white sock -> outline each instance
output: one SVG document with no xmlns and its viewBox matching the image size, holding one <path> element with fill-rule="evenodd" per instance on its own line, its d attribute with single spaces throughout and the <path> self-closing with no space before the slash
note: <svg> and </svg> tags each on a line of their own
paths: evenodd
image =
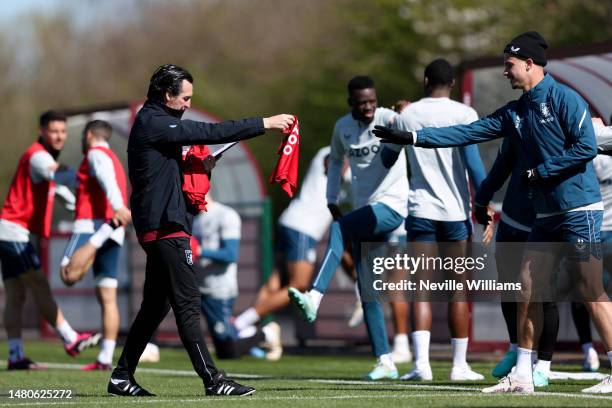
<svg viewBox="0 0 612 408">
<path fill-rule="evenodd" d="M 64 320 L 61 324 L 56 327 L 56 331 L 61 338 L 64 343 L 67 344 L 73 343 L 77 340 L 78 334 L 77 332 L 73 330 L 67 320 Z"/>
<path fill-rule="evenodd" d="M 313 289 L 308 292 L 311 298 L 312 299 L 316 309 L 318 310 L 319 307 L 322 299 L 323 297 L 323 293 L 320 292 L 315 289 Z"/>
<path fill-rule="evenodd" d="M 551 361 L 542 360 L 538 360 L 534 368 L 534 371 L 539 371 L 543 373 L 547 376 L 549 376 L 550 372 Z"/>
<path fill-rule="evenodd" d="M 238 338 L 242 339 L 251 337 L 255 335 L 257 331 L 257 329 L 254 325 L 250 325 L 243 329 L 238 332 Z"/>
<path fill-rule="evenodd" d="M 101 350 L 98 355 L 97 359 L 99 363 L 106 364 L 112 364 L 113 355 L 116 344 L 116 340 L 103 339 L 101 343 Z"/>
<path fill-rule="evenodd" d="M 607 354 L 608 357 L 611 365 L 611 372 L 612 370 L 612 351 L 608 351 Z"/>
<path fill-rule="evenodd" d="M 464 338 L 451 338 L 452 351 L 453 357 L 453 367 L 460 367 L 462 368 L 467 366 L 467 359 L 468 337 Z"/>
<path fill-rule="evenodd" d="M 103 245 L 110 236 L 114 230 L 112 226 L 107 223 L 103 223 L 99 228 L 90 238 L 89 241 L 97 250 Z"/>
<path fill-rule="evenodd" d="M 260 317 L 254 308 L 250 307 L 242 313 L 235 319 L 234 324 L 236 330 L 240 331 L 248 327 L 253 325 L 259 321 Z"/>
<path fill-rule="evenodd" d="M 359 286 L 357 282 L 355 282 L 354 287 L 355 295 L 356 299 L 360 304 L 361 302 L 361 298 L 360 293 Z"/>
<path fill-rule="evenodd" d="M 404 351 L 409 349 L 409 344 L 408 335 L 404 333 L 399 333 L 394 336 L 393 346 L 393 350 L 398 350 Z"/>
<path fill-rule="evenodd" d="M 8 339 L 9 355 L 8 361 L 12 362 L 17 361 L 24 358 L 24 354 L 23 343 L 21 338 L 16 338 L 12 339 Z"/>
<path fill-rule="evenodd" d="M 380 356 L 379 355 L 378 361 L 389 368 L 396 369 L 396 367 L 392 360 L 391 355 L 392 354 L 388 353 Z"/>
<path fill-rule="evenodd" d="M 516 368 L 515 375 L 525 380 L 532 380 L 532 350 L 519 347 L 518 352 Z"/>
<path fill-rule="evenodd" d="M 592 342 L 588 342 L 581 345 L 585 357 L 588 357 L 591 349 L 593 349 L 593 345 Z"/>
<path fill-rule="evenodd" d="M 413 331 L 412 336 L 413 345 L 415 356 L 415 366 L 417 369 L 426 368 L 430 367 L 429 358 L 430 332 L 431 331 L 422 330 L 418 331 Z"/>
<path fill-rule="evenodd" d="M 509 346 L 508 351 L 517 351 L 518 347 L 518 344 L 516 343 L 510 343 Z"/>
</svg>

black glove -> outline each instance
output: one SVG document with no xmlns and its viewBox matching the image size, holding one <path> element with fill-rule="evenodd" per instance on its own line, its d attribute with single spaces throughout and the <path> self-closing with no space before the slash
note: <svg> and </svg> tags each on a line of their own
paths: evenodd
<svg viewBox="0 0 612 408">
<path fill-rule="evenodd" d="M 206 173 L 210 174 L 215 166 L 216 165 L 216 161 L 220 158 L 221 155 L 220 155 L 216 157 L 212 155 L 208 155 L 210 156 L 205 157 L 203 161 L 204 169 Z"/>
<path fill-rule="evenodd" d="M 412 132 L 403 131 L 386 127 L 387 126 L 376 125 L 372 131 L 376 137 L 382 139 L 382 142 L 387 142 L 402 145 L 410 145 L 414 144 L 413 136 Z"/>
<path fill-rule="evenodd" d="M 541 179 L 541 178 L 536 168 L 532 168 L 534 169 L 529 169 L 524 171 L 521 175 L 521 179 L 523 183 L 524 183 L 530 187 L 533 187 L 538 184 L 538 183 Z"/>
<path fill-rule="evenodd" d="M 478 223 L 486 227 L 492 220 L 488 213 L 488 206 L 485 206 L 474 203 L 473 209 L 475 218 Z"/>
<path fill-rule="evenodd" d="M 327 206 L 334 220 L 337 220 L 343 216 L 343 215 L 338 205 L 334 204 L 328 204 Z"/>
</svg>

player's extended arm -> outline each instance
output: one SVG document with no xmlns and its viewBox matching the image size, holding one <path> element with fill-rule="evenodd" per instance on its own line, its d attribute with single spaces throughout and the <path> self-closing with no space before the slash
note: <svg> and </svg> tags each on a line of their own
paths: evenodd
<svg viewBox="0 0 612 408">
<path fill-rule="evenodd" d="M 220 248 L 215 250 L 203 248 L 200 256 L 211 260 L 217 262 L 230 264 L 228 263 L 238 262 L 240 239 L 223 239 L 220 243 Z"/>
<path fill-rule="evenodd" d="M 404 131 L 383 126 L 375 126 L 373 133 L 384 141 L 397 144 L 412 145 L 428 148 L 453 147 L 479 143 L 495 139 L 504 136 L 502 131 L 508 108 L 504 107 L 494 113 L 467 125 L 459 125 L 437 128 L 424 128 L 417 131 Z"/>
<path fill-rule="evenodd" d="M 588 106 L 577 97 L 572 95 L 566 95 L 561 102 L 559 115 L 559 119 L 562 125 L 567 132 L 572 143 L 568 148 L 563 150 L 563 154 L 558 156 L 552 156 L 536 167 L 537 176 L 543 179 L 563 175 L 592 160 L 597 154 L 597 145 L 592 122 L 589 113 Z"/>
<path fill-rule="evenodd" d="M 219 144 L 233 142 L 247 139 L 264 134 L 266 129 L 284 130 L 292 125 L 295 119 L 293 115 L 281 114 L 266 118 L 252 118 L 237 120 L 231 120 L 218 123 L 211 123 L 188 120 L 181 120 L 171 117 L 158 117 L 154 124 L 155 128 L 152 135 L 154 142 L 169 143 L 177 143 L 183 145 L 206 144 Z"/>
</svg>

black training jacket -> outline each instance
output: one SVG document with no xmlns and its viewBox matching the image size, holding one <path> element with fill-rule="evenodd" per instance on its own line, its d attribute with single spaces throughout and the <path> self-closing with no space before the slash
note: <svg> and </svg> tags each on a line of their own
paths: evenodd
<svg viewBox="0 0 612 408">
<path fill-rule="evenodd" d="M 233 121 L 227 121 L 215 124 L 181 119 L 182 113 L 171 109 L 157 102 L 147 101 L 136 116 L 130 135 L 128 145 L 128 160 L 129 176 L 132 188 L 130 203 L 134 226 L 138 234 L 150 231 L 180 226 L 186 233 L 191 234 L 193 215 L 188 211 L 182 190 L 182 173 L 181 166 L 183 145 L 212 144 L 219 144 L 247 139 L 264 133 L 263 118 L 252 118 Z"/>
</svg>

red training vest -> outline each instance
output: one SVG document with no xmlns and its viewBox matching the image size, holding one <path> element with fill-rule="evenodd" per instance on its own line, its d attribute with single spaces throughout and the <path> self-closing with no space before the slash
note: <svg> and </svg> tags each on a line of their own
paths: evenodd
<svg viewBox="0 0 612 408">
<path fill-rule="evenodd" d="M 87 155 L 92 150 L 98 150 L 103 152 L 111 158 L 117 183 L 121 193 L 125 205 L 127 202 L 127 196 L 126 177 L 125 172 L 121 163 L 113 151 L 108 148 L 100 146 L 96 146 L 89 149 L 85 155 L 77 173 L 77 181 L 75 219 L 102 219 L 106 220 L 111 219 L 114 215 L 114 211 L 107 198 L 105 193 L 95 176 L 91 176 Z"/>
<path fill-rule="evenodd" d="M 30 171 L 30 160 L 32 155 L 40 151 L 46 151 L 43 145 L 37 142 L 28 148 L 19 161 L 17 169 L 10 186 L 4 205 L 0 214 L 0 218 L 13 222 L 25 228 L 31 232 L 46 238 L 50 237 L 52 214 L 55 192 L 55 183 L 47 180 L 37 183 L 32 182 Z"/>
</svg>

